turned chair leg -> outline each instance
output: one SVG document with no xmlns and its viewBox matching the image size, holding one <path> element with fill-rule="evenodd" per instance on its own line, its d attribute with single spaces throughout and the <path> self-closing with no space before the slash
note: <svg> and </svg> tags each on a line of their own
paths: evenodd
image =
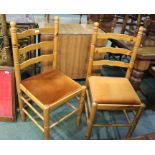
<svg viewBox="0 0 155 155">
<path fill-rule="evenodd" d="M 22 121 L 25 121 L 26 119 L 26 115 L 23 110 L 24 106 L 24 103 L 21 99 L 21 93 L 18 93 L 18 97 L 19 107 L 20 114 Z"/>
<path fill-rule="evenodd" d="M 90 139 L 92 128 L 95 116 L 96 112 L 96 106 L 97 108 L 96 103 L 93 103 L 90 111 L 90 118 L 88 120 L 88 125 L 86 133 L 86 139 Z"/>
<path fill-rule="evenodd" d="M 131 137 L 134 130 L 137 124 L 142 113 L 144 109 L 144 107 L 140 107 L 138 110 L 136 115 L 131 126 L 130 126 L 128 131 L 127 138 L 130 138 Z"/>
<path fill-rule="evenodd" d="M 49 138 L 49 109 L 45 109 L 44 112 L 43 116 L 44 114 L 44 136 L 47 141 Z"/>
<path fill-rule="evenodd" d="M 82 113 L 84 108 L 84 104 L 86 93 L 86 88 L 84 85 L 82 90 L 80 99 L 79 104 L 79 109 L 77 113 L 77 125 L 79 125 L 81 120 Z"/>
</svg>

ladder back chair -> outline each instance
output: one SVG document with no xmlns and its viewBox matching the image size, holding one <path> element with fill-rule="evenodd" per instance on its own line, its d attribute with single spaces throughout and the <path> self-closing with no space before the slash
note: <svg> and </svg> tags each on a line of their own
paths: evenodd
<svg viewBox="0 0 155 155">
<path fill-rule="evenodd" d="M 85 87 L 86 86 L 82 86 L 61 72 L 56 69 L 57 61 L 58 37 L 59 18 L 56 16 L 54 19 L 54 26 L 48 28 L 30 29 L 26 31 L 19 33 L 16 32 L 16 23 L 11 21 L 11 29 L 10 27 L 12 42 L 13 54 L 15 71 L 17 91 L 18 95 L 19 108 L 22 121 L 25 121 L 27 115 L 31 119 L 34 124 L 44 133 L 45 139 L 49 139 L 49 129 L 57 125 L 64 120 L 68 118 L 73 114 L 77 112 L 77 121 L 80 117 L 80 116 L 84 99 Z M 45 62 L 46 61 L 52 61 L 51 71 L 46 72 L 37 74 L 27 78 L 23 80 L 21 78 L 21 71 L 27 67 L 34 64 L 41 62 Z M 43 33 L 53 34 L 53 41 L 44 41 L 37 43 L 31 44 L 22 48 L 18 47 L 18 41 L 23 38 L 30 36 L 35 36 Z M 67 114 L 62 118 L 55 122 L 51 124 L 49 122 L 49 115 L 51 111 L 59 107 L 64 104 L 66 104 L 74 110 Z M 48 48 L 53 50 L 53 54 L 48 54 L 37 56 L 21 63 L 19 57 L 20 59 L 20 54 L 24 54 L 28 52 L 38 50 L 44 48 Z M 78 108 L 70 104 L 69 100 L 76 97 L 80 103 Z M 33 111 L 40 120 L 43 121 L 43 125 L 36 120 L 29 111 L 29 110 Z"/>
<path fill-rule="evenodd" d="M 137 50 L 139 46 L 141 39 L 143 31 L 142 26 L 139 30 L 137 37 L 131 36 L 124 34 L 107 33 L 103 34 L 98 34 L 98 28 L 99 24 L 94 22 L 94 27 L 92 37 L 90 51 L 88 67 L 87 71 L 86 84 L 87 90 L 86 90 L 88 106 L 85 106 L 86 110 L 87 121 L 88 125 L 86 133 L 86 138 L 89 139 L 91 135 L 92 127 L 99 126 L 119 126 L 117 127 L 124 126 L 129 127 L 127 137 L 130 137 L 137 123 L 144 108 L 144 104 L 140 100 L 129 81 L 132 70 L 136 56 Z M 123 124 L 94 124 L 94 120 L 95 116 L 97 110 L 123 111 L 128 122 L 129 123 Z M 116 77 L 96 76 L 92 76 L 92 70 L 93 66 L 105 66 L 103 65 L 122 67 L 127 69 L 125 77 Z M 96 47 L 96 40 L 101 39 L 108 39 L 123 40 L 135 43 L 134 44 L 133 51 L 127 49 L 110 47 Z M 126 55 L 130 57 L 130 61 L 128 63 L 126 62 L 111 60 L 94 60 L 95 53 L 105 53 L 110 52 L 113 54 L 122 54 Z M 133 120 L 130 119 L 128 115 L 128 111 L 133 111 L 134 116 L 135 116 Z"/>
</svg>

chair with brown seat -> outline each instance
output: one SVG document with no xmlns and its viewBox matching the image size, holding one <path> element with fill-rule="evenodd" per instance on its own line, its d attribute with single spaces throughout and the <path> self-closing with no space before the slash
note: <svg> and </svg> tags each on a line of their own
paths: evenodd
<svg viewBox="0 0 155 155">
<path fill-rule="evenodd" d="M 69 117 L 76 112 L 78 113 L 77 119 L 81 118 L 80 117 L 80 110 L 82 110 L 82 103 L 84 99 L 83 97 L 85 92 L 85 86 L 82 86 L 61 72 L 56 69 L 57 60 L 58 38 L 58 25 L 59 21 L 57 16 L 54 19 L 54 27 L 46 28 L 34 29 L 30 29 L 26 31 L 19 33 L 16 32 L 16 23 L 11 21 L 11 33 L 13 52 L 14 62 L 16 81 L 17 90 L 20 113 L 22 120 L 25 121 L 26 115 L 37 125 L 40 130 L 44 133 L 45 139 L 49 139 L 49 129 L 53 127 Z M 39 63 L 48 62 L 52 62 L 51 67 L 51 71 L 46 72 L 37 74 L 23 80 L 21 78 L 21 71 L 27 67 L 34 64 Z M 44 41 L 26 46 L 22 48 L 18 47 L 18 40 L 26 37 L 39 35 L 43 33 L 53 35 L 53 41 Z M 50 125 L 49 122 L 49 113 L 55 109 L 59 107 L 64 104 L 66 104 L 74 110 L 69 113 L 59 120 L 55 122 Z M 37 56 L 21 63 L 20 60 L 20 55 L 25 54 L 29 52 L 35 52 L 35 50 L 43 49 L 44 48 L 48 48 L 53 50 L 53 53 L 44 55 Z M 69 100 L 75 97 L 79 100 L 79 95 L 81 94 L 80 100 L 80 104 L 78 108 L 70 104 Z M 29 111 L 30 109 L 44 122 L 42 126 L 32 115 Z"/>
<path fill-rule="evenodd" d="M 137 49 L 138 48 L 140 43 L 143 30 L 143 28 L 140 28 L 137 37 L 127 35 L 123 34 L 116 34 L 112 33 L 98 34 L 98 28 L 99 24 L 95 23 L 92 37 L 91 44 L 89 59 L 87 74 L 86 82 L 87 90 L 87 99 L 88 105 L 86 109 L 86 113 L 88 126 L 86 133 L 86 138 L 89 139 L 91 135 L 92 127 L 97 126 L 124 126 L 129 127 L 129 131 L 128 132 L 127 137 L 130 137 L 137 123 L 144 108 L 143 104 L 140 100 L 129 81 L 130 75 L 131 74 L 134 63 L 136 57 Z M 123 124 L 94 124 L 94 122 L 95 114 L 97 110 L 123 111 L 128 122 L 129 123 Z M 96 66 L 103 66 L 101 65 L 115 66 L 122 67 L 127 69 L 125 77 L 119 77 L 91 76 L 93 67 Z M 107 39 L 124 40 L 135 43 L 134 44 L 133 51 L 128 50 L 128 49 L 108 47 L 97 47 L 96 45 L 96 41 L 101 38 L 103 39 Z M 130 57 L 130 62 L 128 63 L 120 61 L 108 60 L 94 60 L 95 53 L 105 53 L 107 52 L 123 54 L 124 54 Z M 134 116 L 135 116 L 132 122 L 128 116 L 128 111 L 134 111 Z M 88 108 L 89 112 L 88 114 L 87 110 Z"/>
</svg>

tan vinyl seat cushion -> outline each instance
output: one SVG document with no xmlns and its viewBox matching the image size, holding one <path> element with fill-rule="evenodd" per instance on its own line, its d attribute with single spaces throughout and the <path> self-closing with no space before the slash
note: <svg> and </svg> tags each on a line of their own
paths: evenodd
<svg viewBox="0 0 155 155">
<path fill-rule="evenodd" d="M 90 91 L 93 102 L 95 102 L 99 104 L 123 104 L 128 105 L 140 104 L 141 102 L 135 91 L 127 78 L 106 77 L 95 76 L 92 76 L 90 77 L 89 78 L 89 83 Z"/>
<path fill-rule="evenodd" d="M 53 103 L 68 95 L 69 95 L 74 92 L 81 89 L 81 85 L 76 82 L 61 72 L 57 70 L 51 70 L 53 71 L 43 73 L 26 79 L 21 82 L 23 86 L 31 92 L 34 96 L 40 100 L 43 104 L 48 105 Z"/>
</svg>

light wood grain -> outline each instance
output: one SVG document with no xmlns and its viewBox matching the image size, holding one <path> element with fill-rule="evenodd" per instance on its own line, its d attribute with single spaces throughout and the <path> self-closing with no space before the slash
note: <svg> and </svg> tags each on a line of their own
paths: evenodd
<svg viewBox="0 0 155 155">
<path fill-rule="evenodd" d="M 119 67 L 128 68 L 129 64 L 124 62 L 116 61 L 104 60 L 101 60 L 97 61 L 93 61 L 93 65 L 97 66 L 95 65 L 100 65 L 103 66 L 101 65 L 115 66 Z"/>
<path fill-rule="evenodd" d="M 26 53 L 31 51 L 36 52 L 32 50 L 35 50 L 43 48 L 48 48 L 53 49 L 54 45 L 53 46 L 53 42 L 49 41 L 45 41 L 43 42 L 37 43 L 35 44 L 31 44 L 27 46 L 23 47 L 25 48 L 20 48 L 19 51 L 20 54 L 26 54 Z"/>
<path fill-rule="evenodd" d="M 95 51 L 97 53 L 104 53 L 109 52 L 115 54 L 121 54 L 130 56 L 131 55 L 131 51 L 127 49 L 122 48 L 118 48 L 106 47 L 98 47 L 100 48 L 96 48 Z"/>
<path fill-rule="evenodd" d="M 67 75 L 74 79 L 81 79 L 86 77 L 86 72 L 88 64 L 88 56 L 90 47 L 91 35 L 93 30 L 93 26 L 88 24 L 84 25 L 76 24 L 66 24 L 64 25 L 60 25 L 60 28 L 58 42 L 58 59 L 57 68 L 63 72 Z M 50 70 L 50 62 L 46 62 L 42 64 L 42 72 L 46 72 L 46 71 Z M 53 36 L 51 35 L 43 34 L 45 35 L 41 35 L 41 40 L 44 41 L 49 40 L 53 40 Z M 104 46 L 107 42 L 107 40 L 103 40 L 103 39 L 98 41 L 98 46 Z M 43 54 L 52 53 L 52 50 L 48 49 L 41 49 L 41 53 Z M 103 31 L 99 29 L 100 34 L 101 33 L 105 33 Z M 103 57 L 103 55 L 99 54 L 98 57 Z"/>
<path fill-rule="evenodd" d="M 109 39 L 122 40 L 131 42 L 135 42 L 136 41 L 136 37 L 127 35 L 125 34 L 118 34 L 110 33 L 106 33 L 104 34 L 98 34 L 97 37 L 98 39 L 102 39 L 100 38 L 105 39 Z"/>
<path fill-rule="evenodd" d="M 20 68 L 21 70 L 29 66 L 34 64 L 35 63 L 46 61 L 51 61 L 52 63 L 53 59 L 53 55 L 51 54 L 47 55 L 43 55 L 33 58 L 30 59 L 20 64 Z"/>
<path fill-rule="evenodd" d="M 141 28 L 140 27 L 137 37 L 132 37 L 127 35 L 117 34 L 108 33 L 104 34 L 98 34 L 98 28 L 99 24 L 98 23 L 94 23 L 94 27 L 90 46 L 89 59 L 88 68 L 87 73 L 86 84 L 88 91 L 85 92 L 87 92 L 87 96 L 88 108 L 85 108 L 91 111 L 90 112 L 90 116 L 88 117 L 88 112 L 86 112 L 88 118 L 87 122 L 88 122 L 88 126 L 86 132 L 86 138 L 89 139 L 91 135 L 92 127 L 99 126 L 125 126 L 129 127 L 127 138 L 130 137 L 139 119 L 144 108 L 144 104 L 140 102 L 139 103 L 139 104 L 135 103 L 131 104 L 124 103 L 122 104 L 118 104 L 114 102 L 113 104 L 108 104 L 95 102 L 93 99 L 93 94 L 98 93 L 100 93 L 91 87 L 91 81 L 88 82 L 88 79 L 92 74 L 94 64 L 96 66 L 101 65 L 115 66 L 128 68 L 127 69 L 125 77 L 126 78 L 130 79 L 129 78 L 131 74 L 133 66 L 136 56 L 138 48 L 140 44 L 141 39 L 143 30 L 145 29 Z M 119 110 L 123 110 L 124 113 L 127 120 L 128 124 L 116 124 L 112 123 L 106 124 L 95 124 L 94 121 L 96 110 L 114 110 L 118 111 Z M 108 47 L 100 47 L 98 48 L 96 44 L 97 40 L 102 38 L 103 39 L 108 39 L 125 40 L 131 42 L 135 42 L 133 46 L 133 51 L 123 49 Z M 131 57 L 129 63 L 122 62 L 120 59 L 120 61 L 108 60 L 95 60 L 95 54 L 98 53 L 106 53 L 104 52 L 118 53 L 125 54 Z M 134 110 L 138 111 L 135 116 L 132 122 L 130 124 L 130 121 L 126 112 L 128 110 Z M 112 94 L 112 88 L 111 88 L 109 93 Z M 108 88 L 108 81 L 106 81 L 106 84 Z M 93 103 L 91 105 L 90 101 L 91 102 Z M 107 88 L 102 88 L 105 89 Z M 118 90 L 119 92 L 119 87 Z"/>
<path fill-rule="evenodd" d="M 79 86 L 79 89 L 74 90 L 69 94 L 67 94 L 53 103 L 51 103 L 47 105 L 43 103 L 28 89 L 24 85 L 21 81 L 21 70 L 31 65 L 36 63 L 41 62 L 41 65 L 45 65 L 42 62 L 46 61 L 51 62 L 49 68 L 55 70 L 57 66 L 58 44 L 59 19 L 60 18 L 56 17 L 54 19 L 54 28 L 44 28 L 33 30 L 32 29 L 27 31 L 22 32 L 17 34 L 16 29 L 16 24 L 15 22 L 11 22 L 11 35 L 13 51 L 14 62 L 16 79 L 16 85 L 18 94 L 19 106 L 21 117 L 24 122 L 25 120 L 27 115 L 32 121 L 44 134 L 45 139 L 49 139 L 49 127 L 53 127 L 72 115 L 80 109 L 81 105 L 83 106 L 83 92 L 85 91 L 85 87 Z M 73 98 L 80 95 L 81 95 L 82 100 L 80 100 L 80 106 L 76 108 L 77 107 L 74 107 L 74 111 L 69 114 L 68 114 L 62 118 L 51 125 L 49 125 L 49 112 L 50 112 L 56 108 L 58 108 L 63 104 L 64 104 Z M 24 37 L 29 37 L 29 36 L 41 34 L 42 33 L 49 34 L 53 37 L 51 41 L 46 41 L 26 46 L 25 47 L 20 49 L 18 45 L 18 40 Z M 37 49 L 45 50 L 49 49 L 50 51 L 51 49 L 50 54 L 46 52 L 43 56 L 42 52 L 41 55 L 36 57 L 31 58 L 28 60 L 21 63 L 20 60 L 20 54 L 24 54 L 30 51 L 33 51 Z M 27 108 L 31 109 L 42 121 L 43 119 L 43 128 L 38 122 L 29 112 Z M 34 106 L 33 107 L 29 101 L 29 100 L 33 101 L 43 112 L 43 117 L 39 112 Z M 24 109 L 24 105 L 25 103 L 28 107 Z M 39 89 L 39 84 L 35 86 Z M 59 80 L 59 76 L 57 76 L 57 80 Z M 53 34 L 50 34 L 52 30 Z M 55 81 L 54 79 L 52 82 Z M 68 87 L 67 84 L 66 87 Z M 44 97 L 47 98 L 47 96 Z"/>
<path fill-rule="evenodd" d="M 31 29 L 24 31 L 20 33 L 17 33 L 17 38 L 20 39 L 25 38 L 31 36 L 37 35 L 43 33 L 49 33 L 53 34 L 54 32 L 54 28 L 41 28 L 39 29 Z"/>
</svg>

